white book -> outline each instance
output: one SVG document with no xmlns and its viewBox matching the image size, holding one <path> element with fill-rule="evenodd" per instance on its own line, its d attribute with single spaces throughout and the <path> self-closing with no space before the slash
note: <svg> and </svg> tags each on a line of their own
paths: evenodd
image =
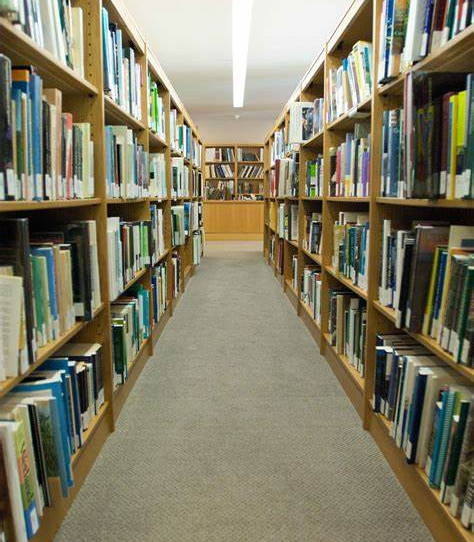
<svg viewBox="0 0 474 542">
<path fill-rule="evenodd" d="M 83 10 L 79 7 L 71 7 L 71 52 L 73 68 L 81 77 L 84 77 L 84 48 L 83 25 Z"/>
<path fill-rule="evenodd" d="M 22 277 L 10 275 L 0 275 L 0 381 L 19 375 L 19 354 L 22 323 L 23 289 L 23 281 Z"/>
</svg>

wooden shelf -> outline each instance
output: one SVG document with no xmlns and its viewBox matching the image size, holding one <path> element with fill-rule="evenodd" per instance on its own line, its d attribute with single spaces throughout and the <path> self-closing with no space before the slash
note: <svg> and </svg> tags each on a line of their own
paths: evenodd
<svg viewBox="0 0 474 542">
<path fill-rule="evenodd" d="M 330 340 L 330 336 L 328 333 L 324 333 L 324 338 L 326 342 L 328 348 L 332 351 L 334 355 L 339 361 L 342 366 L 351 378 L 361 393 L 362 395 L 364 392 L 364 380 L 361 376 L 357 370 L 350 362 L 348 357 L 342 354 L 337 354 L 335 347 L 331 345 Z"/>
<path fill-rule="evenodd" d="M 330 131 L 332 130 L 345 131 L 352 130 L 357 122 L 358 123 L 370 120 L 371 102 L 371 98 L 370 98 L 358 104 L 357 108 L 353 108 L 348 112 L 336 119 L 332 122 L 327 124 L 326 129 Z M 366 117 L 361 118 L 358 114 L 367 114 Z"/>
<path fill-rule="evenodd" d="M 149 138 L 149 143 L 150 151 L 156 150 L 160 150 L 164 149 L 168 147 L 168 145 L 164 139 L 160 136 L 151 130 L 149 128 L 148 132 Z"/>
<path fill-rule="evenodd" d="M 325 266 L 324 269 L 345 286 L 351 290 L 364 300 L 367 300 L 367 293 L 362 289 L 353 283 L 351 280 L 336 272 L 332 266 Z"/>
<path fill-rule="evenodd" d="M 454 357 L 448 352 L 441 348 L 441 346 L 432 338 L 420 333 L 414 333 L 402 327 L 402 330 L 415 339 L 428 350 L 434 354 L 461 374 L 471 382 L 474 382 L 474 369 L 458 363 Z M 390 321 L 395 324 L 396 320 L 395 315 L 395 310 L 389 307 L 385 307 L 378 301 L 373 301 L 374 306 L 378 312 L 386 317 Z"/>
<path fill-rule="evenodd" d="M 299 198 L 303 201 L 310 202 L 321 202 L 323 201 L 323 197 L 322 196 L 318 196 L 312 197 L 304 196 Z"/>
<path fill-rule="evenodd" d="M 145 127 L 143 123 L 128 113 L 117 104 L 108 96 L 104 95 L 105 118 L 106 124 L 119 125 L 123 125 L 127 126 L 131 129 L 136 130 L 145 130 Z"/>
<path fill-rule="evenodd" d="M 108 412 L 109 406 L 109 402 L 105 401 L 98 413 L 98 414 L 94 416 L 89 425 L 86 431 L 83 432 L 82 446 L 76 450 L 71 459 L 72 466 L 74 467 L 78 461 L 86 447 L 91 440 L 95 432 L 106 416 Z"/>
<path fill-rule="evenodd" d="M 303 143 L 302 142 L 302 147 L 314 148 L 318 148 L 322 147 L 323 144 L 324 130 L 321 131 L 314 135 L 308 140 Z"/>
<path fill-rule="evenodd" d="M 445 208 L 474 209 L 474 200 L 468 200 L 454 199 L 450 200 L 446 199 L 405 199 L 397 198 L 377 197 L 375 202 L 387 205 L 410 206 L 418 207 Z"/>
<path fill-rule="evenodd" d="M 128 199 L 120 198 L 108 198 L 106 201 L 107 205 L 116 205 L 131 204 L 148 202 L 151 198 L 145 197 L 141 197 L 143 198 L 126 198 Z"/>
<path fill-rule="evenodd" d="M 331 196 L 325 198 L 327 202 L 348 203 L 370 203 L 370 197 L 350 197 L 352 196 L 346 197 Z"/>
<path fill-rule="evenodd" d="M 4 396 L 23 380 L 27 376 L 37 369 L 58 350 L 67 343 L 71 341 L 80 331 L 96 318 L 101 313 L 105 306 L 103 302 L 99 308 L 95 310 L 91 320 L 79 320 L 65 333 L 55 340 L 48 343 L 44 346 L 37 349 L 37 353 L 35 362 L 29 366 L 25 372 L 18 376 L 0 382 L 0 397 Z"/>
<path fill-rule="evenodd" d="M 0 201 L 0 212 L 32 211 L 37 211 L 52 209 L 83 207 L 99 205 L 101 202 L 101 198 L 87 198 L 83 199 L 65 200 L 43 201 Z"/>
<path fill-rule="evenodd" d="M 312 253 L 306 249 L 302 247 L 301 249 L 304 254 L 311 259 L 316 263 L 322 266 L 322 256 L 323 255 L 319 254 Z"/>
<path fill-rule="evenodd" d="M 298 242 L 293 240 L 285 239 L 286 242 L 292 246 L 297 249 L 299 248 Z"/>
<path fill-rule="evenodd" d="M 66 94 L 92 96 L 98 95 L 98 90 L 95 86 L 85 79 L 80 77 L 77 73 L 67 66 L 63 64 L 44 48 L 40 47 L 30 38 L 20 30 L 16 28 L 4 18 L 0 18 L 0 46 L 2 53 L 9 57 L 14 65 L 34 65 L 38 73 L 43 78 L 43 88 L 57 88 Z"/>
<path fill-rule="evenodd" d="M 149 267 L 148 266 L 137 272 L 137 273 L 130 281 L 126 283 L 123 289 L 115 299 L 111 301 L 112 303 L 118 299 L 121 296 L 132 286 L 142 278 L 149 271 Z"/>
</svg>

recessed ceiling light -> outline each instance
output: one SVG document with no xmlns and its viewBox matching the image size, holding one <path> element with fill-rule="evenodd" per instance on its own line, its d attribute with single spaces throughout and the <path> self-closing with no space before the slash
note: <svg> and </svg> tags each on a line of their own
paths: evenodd
<svg viewBox="0 0 474 542">
<path fill-rule="evenodd" d="M 237 108 L 243 107 L 244 103 L 245 88 L 247 69 L 248 48 L 250 31 L 251 20 L 253 0 L 233 0 L 232 5 L 232 43 L 233 65 L 233 106 Z"/>
</svg>

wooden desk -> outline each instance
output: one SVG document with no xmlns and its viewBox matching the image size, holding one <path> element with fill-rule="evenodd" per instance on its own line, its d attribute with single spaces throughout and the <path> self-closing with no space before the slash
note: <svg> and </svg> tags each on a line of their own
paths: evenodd
<svg viewBox="0 0 474 542">
<path fill-rule="evenodd" d="M 203 206 L 204 229 L 207 240 L 261 240 L 263 237 L 263 232 L 264 218 L 263 217 L 264 201 L 204 201 Z"/>
</svg>

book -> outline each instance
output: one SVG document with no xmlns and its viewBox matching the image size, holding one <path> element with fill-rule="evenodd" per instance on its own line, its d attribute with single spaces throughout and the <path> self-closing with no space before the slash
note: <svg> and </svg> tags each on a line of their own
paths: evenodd
<svg viewBox="0 0 474 542">
<path fill-rule="evenodd" d="M 184 245 L 186 240 L 185 225 L 185 205 L 175 205 L 171 207 L 171 228 L 172 244 L 173 246 Z"/>
<path fill-rule="evenodd" d="M 205 154 L 205 158 L 206 162 L 234 162 L 235 160 L 234 149 L 231 147 L 206 147 Z M 245 159 L 239 157 L 238 160 L 240 161 Z"/>
<path fill-rule="evenodd" d="M 302 143 L 312 137 L 313 133 L 313 112 L 314 104 L 311 102 L 304 102 L 294 102 L 290 104 L 289 138 L 287 143 L 294 144 Z"/>
<path fill-rule="evenodd" d="M 311 198 L 323 196 L 323 189 L 324 183 L 323 179 L 324 163 L 324 159 L 322 154 L 318 154 L 314 160 L 307 160 L 306 163 L 305 191 L 304 195 Z"/>
<path fill-rule="evenodd" d="M 322 213 L 313 212 L 305 216 L 305 235 L 303 239 L 303 248 L 307 250 L 313 254 L 321 254 L 322 244 Z"/>
<path fill-rule="evenodd" d="M 167 262 L 162 262 L 152 268 L 151 281 L 151 295 L 153 310 L 153 319 L 156 324 L 160 321 L 168 306 L 168 266 Z"/>
<path fill-rule="evenodd" d="M 321 322 L 321 300 L 322 278 L 321 269 L 319 266 L 312 264 L 305 264 L 302 272 L 301 291 L 300 295 L 303 302 L 310 308 L 312 316 L 319 326 Z"/>
</svg>

